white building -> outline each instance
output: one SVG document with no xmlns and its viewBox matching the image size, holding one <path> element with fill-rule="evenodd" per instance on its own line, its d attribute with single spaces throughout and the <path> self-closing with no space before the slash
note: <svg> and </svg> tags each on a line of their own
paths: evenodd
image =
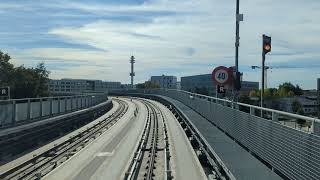
<svg viewBox="0 0 320 180">
<path fill-rule="evenodd" d="M 176 89 L 177 85 L 177 77 L 175 76 L 167 76 L 163 75 L 161 76 L 152 76 L 151 79 L 151 83 L 159 84 L 160 86 L 160 88 L 175 89 Z"/>
<path fill-rule="evenodd" d="M 119 89 L 122 83 L 118 82 L 107 82 L 99 80 L 95 80 L 77 79 L 62 79 L 60 80 L 50 80 L 49 86 L 49 90 L 51 94 L 72 94 L 89 93 L 102 92 L 106 92 L 111 89 Z"/>
</svg>

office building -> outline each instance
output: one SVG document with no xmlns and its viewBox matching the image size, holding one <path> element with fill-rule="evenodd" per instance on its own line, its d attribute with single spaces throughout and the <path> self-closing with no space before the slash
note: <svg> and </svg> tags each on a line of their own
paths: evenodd
<svg viewBox="0 0 320 180">
<path fill-rule="evenodd" d="M 173 76 L 167 76 L 163 75 L 161 76 L 152 76 L 151 79 L 151 83 L 154 83 L 160 85 L 160 88 L 175 89 L 176 89 L 177 85 L 177 77 Z"/>
<path fill-rule="evenodd" d="M 285 97 L 272 100 L 273 102 L 272 101 L 273 108 L 279 110 L 288 112 L 293 113 L 293 104 L 294 102 L 298 102 L 302 107 L 302 108 L 304 115 L 308 116 L 312 116 L 317 115 L 318 108 L 318 104 L 317 99 L 315 96 L 297 96 L 293 97 Z"/>
<path fill-rule="evenodd" d="M 106 92 L 111 89 L 119 89 L 122 83 L 118 82 L 107 82 L 99 80 L 95 80 L 77 79 L 62 79 L 60 80 L 50 80 L 49 86 L 49 90 L 51 94 L 74 94 L 89 93 L 93 93 Z"/>
</svg>

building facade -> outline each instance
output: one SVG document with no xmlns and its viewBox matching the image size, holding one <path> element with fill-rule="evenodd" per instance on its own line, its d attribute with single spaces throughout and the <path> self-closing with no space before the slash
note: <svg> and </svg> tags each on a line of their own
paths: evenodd
<svg viewBox="0 0 320 180">
<path fill-rule="evenodd" d="M 175 89 L 176 89 L 177 85 L 177 77 L 175 76 L 167 76 L 164 75 L 160 76 L 151 76 L 151 83 L 154 83 L 160 85 L 160 88 Z"/>
<path fill-rule="evenodd" d="M 60 80 L 50 80 L 49 86 L 49 90 L 51 94 L 74 94 L 89 93 L 93 93 L 106 92 L 111 89 L 118 89 L 122 86 L 120 82 L 107 82 L 99 80 L 95 80 L 77 79 L 62 79 Z"/>
<path fill-rule="evenodd" d="M 181 90 L 181 82 L 180 81 L 176 83 L 176 89 Z"/>
<path fill-rule="evenodd" d="M 191 92 L 195 92 L 198 90 L 206 89 L 208 91 L 208 95 L 215 96 L 216 92 L 216 86 L 211 77 L 213 75 L 209 74 L 205 74 L 201 75 L 197 75 L 191 76 L 181 77 L 181 89 L 187 91 Z M 258 82 L 242 81 L 241 84 L 241 92 L 250 92 L 251 90 L 255 90 L 259 89 L 259 84 Z"/>
<path fill-rule="evenodd" d="M 302 107 L 302 109 L 304 113 L 304 115 L 311 116 L 316 116 L 318 111 L 318 106 L 317 97 L 313 96 L 298 96 L 294 97 L 288 97 L 280 98 L 273 100 L 272 101 L 274 108 L 278 110 L 285 111 L 290 113 L 294 113 L 293 110 L 293 104 L 295 101 L 299 103 Z"/>
</svg>

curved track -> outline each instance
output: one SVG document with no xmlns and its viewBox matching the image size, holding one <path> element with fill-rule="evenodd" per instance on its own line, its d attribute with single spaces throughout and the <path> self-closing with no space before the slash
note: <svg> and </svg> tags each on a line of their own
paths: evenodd
<svg viewBox="0 0 320 180">
<path fill-rule="evenodd" d="M 146 107 L 148 112 L 147 121 L 143 131 L 143 134 L 139 142 L 138 148 L 136 149 L 134 158 L 132 159 L 128 170 L 127 171 L 124 179 L 144 179 L 148 180 L 155 179 L 171 179 L 171 174 L 169 161 L 170 159 L 168 139 L 166 124 L 161 110 L 157 106 L 150 102 L 142 99 L 137 99 L 147 106 Z"/>
</svg>

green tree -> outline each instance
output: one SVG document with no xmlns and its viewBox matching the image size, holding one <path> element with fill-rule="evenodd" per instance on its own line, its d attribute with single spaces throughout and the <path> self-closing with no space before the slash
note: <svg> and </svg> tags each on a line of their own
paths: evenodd
<svg viewBox="0 0 320 180">
<path fill-rule="evenodd" d="M 46 70 L 44 63 L 39 63 L 36 68 L 27 68 L 22 65 L 18 67 L 14 67 L 14 65 L 9 62 L 11 58 L 8 54 L 5 54 L 0 51 L 0 86 L 10 86 L 11 94 L 12 98 L 30 98 L 42 96 L 49 96 L 48 85 L 49 79 L 48 77 L 50 72 Z"/>
<path fill-rule="evenodd" d="M 0 86 L 10 86 L 11 84 L 11 77 L 14 70 L 14 66 L 10 63 L 9 64 L 10 56 L 8 54 L 4 54 L 4 53 L 0 51 Z"/>
<path fill-rule="evenodd" d="M 47 70 L 43 62 L 42 62 L 37 65 L 37 66 L 34 70 L 36 73 L 36 80 L 37 80 L 39 84 L 39 89 L 38 87 L 36 94 L 39 96 L 43 96 L 41 97 L 48 96 L 49 94 L 48 88 L 49 76 L 50 72 Z"/>
<path fill-rule="evenodd" d="M 150 81 L 146 81 L 145 83 L 141 83 L 136 85 L 137 88 L 140 89 L 155 89 L 160 88 L 160 85 L 155 83 L 153 83 Z"/>
<path fill-rule="evenodd" d="M 294 86 L 293 84 L 289 82 L 286 82 L 280 85 L 279 84 L 279 88 L 277 94 L 277 95 L 281 97 L 296 96 L 294 95 L 298 96 L 303 94 L 303 90 L 301 89 L 299 85 Z"/>
<path fill-rule="evenodd" d="M 298 113 L 300 111 L 301 113 L 301 109 L 303 112 L 303 108 L 300 102 L 296 100 L 295 99 L 292 103 L 292 110 L 294 113 Z"/>
<path fill-rule="evenodd" d="M 259 91 L 257 90 L 252 90 L 251 92 L 250 90 L 249 97 L 260 97 Z"/>
<path fill-rule="evenodd" d="M 145 84 L 144 83 L 140 83 L 136 85 L 136 88 L 139 89 L 145 89 Z"/>
</svg>

